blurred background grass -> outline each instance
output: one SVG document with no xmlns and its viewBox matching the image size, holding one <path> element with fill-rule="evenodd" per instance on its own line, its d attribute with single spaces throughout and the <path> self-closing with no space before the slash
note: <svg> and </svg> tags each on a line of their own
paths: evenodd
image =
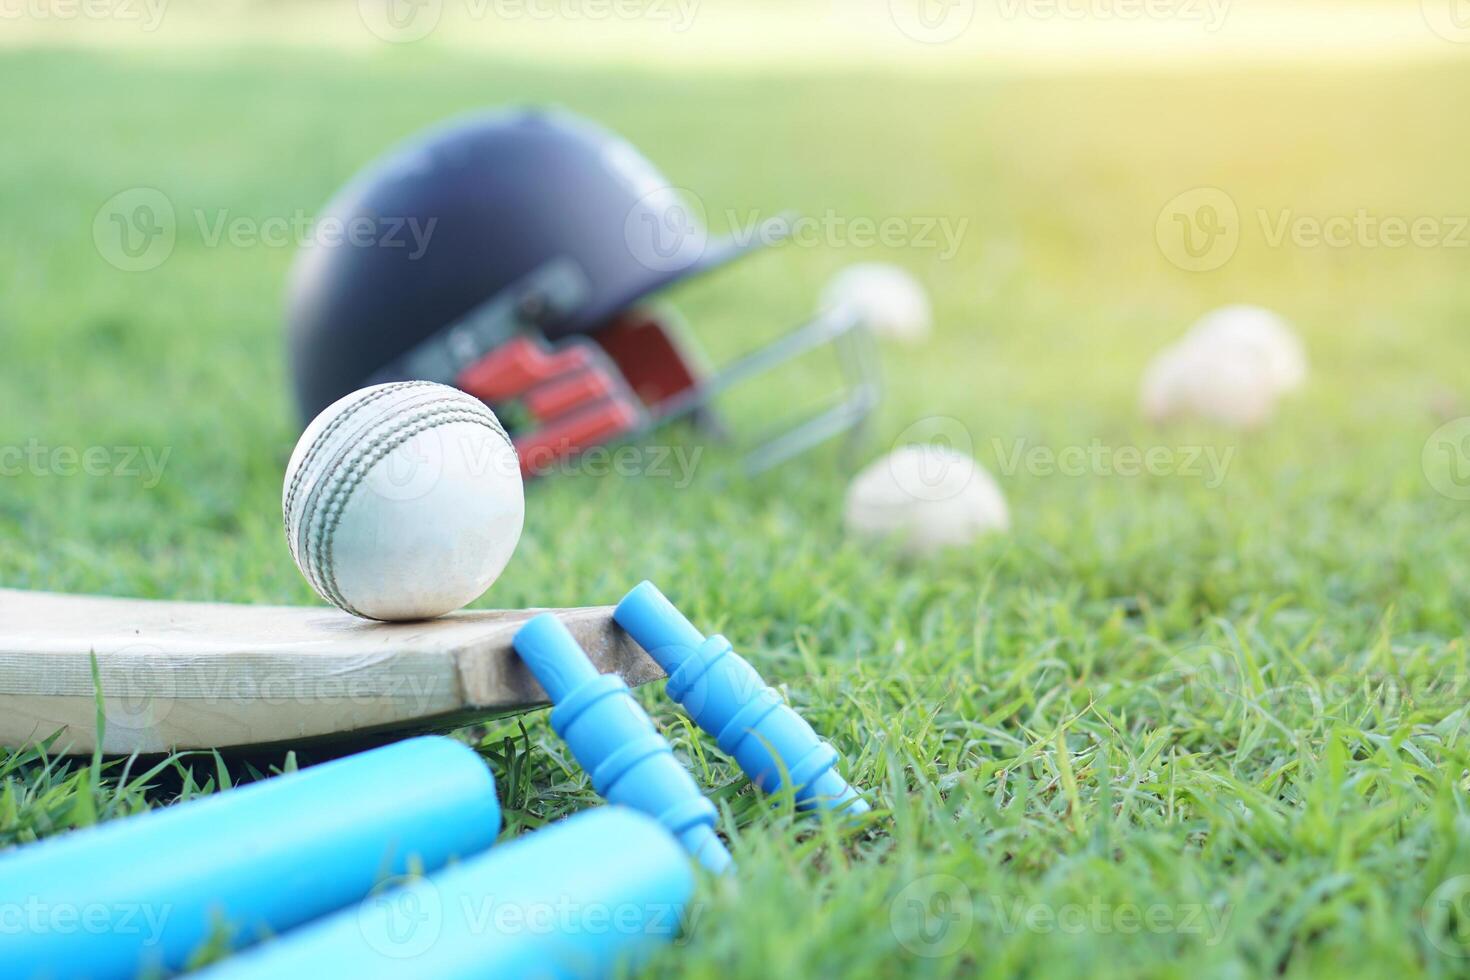
<svg viewBox="0 0 1470 980">
<path fill-rule="evenodd" d="M 424 41 L 388 44 L 368 30 L 357 3 L 169 5 L 157 30 L 33 17 L 0 23 L 0 446 L 142 446 L 167 455 L 162 480 L 25 473 L 0 478 L 0 585 L 233 601 L 314 602 L 288 557 L 279 526 L 279 479 L 297 431 L 285 387 L 279 310 L 291 248 L 210 244 L 202 221 L 311 216 L 356 168 L 405 136 L 450 114 L 488 105 L 558 103 L 623 133 L 701 201 L 718 231 L 749 212 L 940 220 L 965 229 L 954 256 L 924 247 L 784 246 L 673 296 L 712 355 L 748 348 L 810 309 L 825 278 L 851 261 L 894 260 L 929 285 L 938 325 L 927 346 L 885 349 L 886 396 L 871 443 L 853 461 L 834 447 L 754 482 L 739 476 L 727 451 L 709 450 L 694 483 L 583 476 L 534 486 L 521 550 L 484 605 L 606 603 L 646 576 L 788 686 L 892 814 L 866 839 L 844 844 L 768 812 L 718 760 L 706 771 L 740 836 L 744 893 L 706 889 L 707 917 L 658 968 L 672 975 L 1069 973 L 1456 972 L 1425 899 L 1469 867 L 1464 776 L 1466 505 L 1435 493 L 1420 461 L 1427 437 L 1468 408 L 1469 210 L 1470 49 L 1431 30 L 1428 4 L 1232 4 L 1216 32 L 1174 18 L 1127 25 L 1094 13 L 1078 22 L 982 4 L 972 29 L 948 44 L 915 43 L 880 4 L 701 4 L 684 32 L 654 20 L 480 19 L 451 4 Z M 1013 446 L 1206 446 L 1233 453 L 1225 480 L 1000 472 L 1016 532 L 926 565 L 905 565 L 842 535 L 839 508 L 847 476 L 916 422 L 956 419 L 982 463 L 996 471 Z M 1267 304 L 1299 326 L 1314 375 L 1270 429 L 1241 436 L 1205 427 L 1147 429 L 1136 411 L 1137 380 L 1150 355 L 1208 309 L 1229 301 Z M 1203 903 L 1235 913 L 1223 938 L 1010 929 L 996 910 L 1081 901 Z M 1217 270 L 1190 273 L 1171 263 L 1155 226 L 1170 199 L 1200 186 L 1224 189 L 1240 212 L 1239 250 Z M 176 248 L 155 270 L 124 273 L 98 252 L 92 222 L 115 193 L 157 188 L 179 215 Z M 1319 219 L 1358 214 L 1438 220 L 1437 247 L 1273 247 L 1266 229 L 1287 214 Z M 920 956 L 888 920 L 907 886 L 951 874 L 969 887 L 967 940 L 946 956 Z M 533 766 L 507 810 L 519 828 L 592 803 L 589 788 L 558 770 L 556 741 L 539 717 L 528 720 Z M 8 841 L 54 832 L 79 813 L 41 793 L 42 776 L 8 775 Z M 1386 706 L 1366 680 L 1433 683 L 1443 697 Z M 1197 671 L 1254 678 L 1228 699 L 1192 684 Z M 489 751 L 518 728 L 471 733 Z M 757 391 L 778 410 L 788 394 L 773 384 Z"/>
</svg>

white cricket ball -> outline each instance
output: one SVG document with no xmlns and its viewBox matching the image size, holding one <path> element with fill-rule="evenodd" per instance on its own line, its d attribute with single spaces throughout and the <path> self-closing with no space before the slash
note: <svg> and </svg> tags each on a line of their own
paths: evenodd
<svg viewBox="0 0 1470 980">
<path fill-rule="evenodd" d="M 1187 335 L 1187 341 L 1215 348 L 1232 348 L 1259 358 L 1268 376 L 1278 392 L 1285 393 L 1301 388 L 1308 372 L 1306 351 L 1302 341 L 1284 318 L 1265 308 L 1247 305 L 1230 305 L 1212 311 L 1196 322 Z"/>
<path fill-rule="evenodd" d="M 932 313 L 929 299 L 923 286 L 905 269 L 890 263 L 857 263 L 840 271 L 829 281 L 821 296 L 821 306 L 854 311 L 873 335 L 899 341 L 916 342 L 929 336 L 932 328 Z"/>
<path fill-rule="evenodd" d="M 283 511 L 288 542 L 297 565 L 319 595 L 348 612 L 371 619 L 394 621 L 430 618 L 460 608 L 482 595 L 504 570 L 519 540 L 524 520 L 523 486 L 517 453 L 495 415 L 484 403 L 454 388 L 429 382 L 409 381 L 377 385 L 353 392 L 324 409 L 303 432 L 288 463 L 283 489 Z"/>
<path fill-rule="evenodd" d="M 1278 388 L 1274 378 L 1254 353 L 1242 347 L 1208 344 L 1187 338 L 1158 354 L 1145 371 L 1141 391 L 1141 404 L 1145 416 L 1152 422 L 1165 422 L 1178 418 L 1192 417 L 1239 429 L 1256 428 L 1268 422 L 1274 414 L 1278 400 Z"/>
<path fill-rule="evenodd" d="M 1009 512 L 1002 492 L 990 474 L 968 454 L 934 445 L 914 445 L 901 448 L 871 463 L 852 480 L 845 497 L 844 522 L 850 532 L 866 537 L 891 539 L 908 555 L 929 555 L 944 548 L 969 545 L 983 534 L 1009 529 Z"/>
</svg>

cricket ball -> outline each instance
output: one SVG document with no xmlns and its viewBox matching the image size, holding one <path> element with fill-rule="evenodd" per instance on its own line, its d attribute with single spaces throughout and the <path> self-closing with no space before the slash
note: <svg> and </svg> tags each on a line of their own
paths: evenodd
<svg viewBox="0 0 1470 980">
<path fill-rule="evenodd" d="M 524 520 L 523 483 L 516 449 L 493 412 L 483 402 L 453 388 L 429 382 L 409 381 L 377 385 L 350 393 L 320 412 L 301 436 L 287 466 L 283 488 L 283 513 L 287 538 L 295 563 L 321 598 L 357 616 L 388 621 L 426 619 L 458 609 L 482 595 L 500 575 L 518 543 Z"/>
<path fill-rule="evenodd" d="M 843 269 L 830 280 L 822 293 L 821 306 L 845 310 L 856 315 L 873 335 L 886 339 L 912 343 L 926 339 L 932 331 L 932 311 L 927 293 L 918 280 L 902 267 L 886 263 L 871 262 L 856 264 Z"/>
<path fill-rule="evenodd" d="M 900 448 L 869 465 L 854 478 L 847 491 L 844 504 L 844 524 L 849 532 L 867 538 L 890 539 L 905 555 L 928 556 L 950 547 L 967 547 L 984 535 L 1009 529 L 1009 510 L 998 484 L 980 464 L 967 454 L 936 445 L 911 445 Z"/>
<path fill-rule="evenodd" d="M 1188 341 L 1212 349 L 1233 349 L 1258 359 L 1264 373 L 1278 392 L 1285 393 L 1299 389 L 1305 381 L 1308 371 L 1306 351 L 1300 339 L 1285 319 L 1268 309 L 1247 305 L 1232 305 L 1219 308 L 1202 317 L 1189 331 Z"/>
<path fill-rule="evenodd" d="M 1161 423 L 1180 418 L 1194 418 L 1231 428 L 1243 430 L 1261 427 L 1271 420 L 1277 408 L 1279 390 L 1265 363 L 1248 349 L 1231 345 L 1207 343 L 1187 338 L 1157 354 L 1146 370 L 1142 381 L 1140 401 L 1145 415 L 1152 422 Z"/>
</svg>

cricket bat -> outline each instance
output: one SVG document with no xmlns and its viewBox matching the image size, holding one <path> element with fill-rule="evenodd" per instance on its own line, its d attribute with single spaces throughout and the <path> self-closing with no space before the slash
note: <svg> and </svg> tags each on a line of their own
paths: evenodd
<svg viewBox="0 0 1470 980">
<path fill-rule="evenodd" d="M 612 620 L 612 607 L 465 611 L 421 622 L 387 623 L 363 620 L 329 607 L 288 607 L 127 599 L 0 589 L 0 745 L 14 747 L 59 735 L 52 750 L 59 754 L 131 754 L 196 749 L 238 750 L 326 743 L 369 743 L 403 735 L 460 727 L 480 720 L 526 711 L 549 703 L 546 693 L 513 651 L 512 638 L 522 624 L 540 612 L 553 611 L 588 652 L 599 672 L 620 674 L 632 687 L 664 676 L 663 672 Z"/>
</svg>

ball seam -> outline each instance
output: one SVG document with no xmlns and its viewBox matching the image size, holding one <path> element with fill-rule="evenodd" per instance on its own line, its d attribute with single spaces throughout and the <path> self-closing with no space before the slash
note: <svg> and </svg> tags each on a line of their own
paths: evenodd
<svg viewBox="0 0 1470 980">
<path fill-rule="evenodd" d="M 428 386 L 434 383 L 425 381 L 406 381 L 385 386 L 349 406 L 346 410 L 330 421 L 316 437 L 293 474 L 283 505 L 288 540 L 294 553 L 294 509 L 295 501 L 311 465 L 323 451 L 329 439 L 365 407 L 395 392 L 409 388 Z"/>
<path fill-rule="evenodd" d="M 310 537 L 306 542 L 309 552 L 307 563 L 320 590 L 331 601 L 350 613 L 369 618 L 346 599 L 338 584 L 333 550 L 336 532 L 352 496 L 378 462 L 415 435 L 439 426 L 461 422 L 478 424 L 500 435 L 514 451 L 514 445 L 490 410 L 476 411 L 470 406 L 444 400 L 419 407 L 421 411 L 385 432 L 378 433 L 364 448 L 364 453 L 348 464 L 349 475 L 334 486 L 332 492 L 317 509 L 310 524 L 317 526 L 317 543 L 314 549 L 310 548 Z"/>
<path fill-rule="evenodd" d="M 370 429 L 355 442 L 341 447 L 338 459 L 325 474 L 336 478 L 324 481 L 325 485 L 315 500 L 302 531 L 302 543 L 311 580 L 316 589 L 334 603 L 347 608 L 344 597 L 330 585 L 323 568 L 330 560 L 326 537 L 326 527 L 336 502 L 346 490 L 347 496 L 385 454 L 383 446 L 390 452 L 416 433 L 425 430 L 420 427 L 400 438 L 405 429 L 429 420 L 435 420 L 454 410 L 456 400 L 440 397 L 415 405 L 403 416 L 396 419 L 389 417 L 386 425 L 376 430 Z"/>
<path fill-rule="evenodd" d="M 322 592 L 312 549 L 313 515 L 318 513 L 323 494 L 330 495 L 331 486 L 330 473 L 350 468 L 362 454 L 362 439 L 371 443 L 375 426 L 393 422 L 391 413 L 370 422 L 357 442 L 349 442 L 335 449 L 336 460 L 329 463 L 322 460 L 330 444 L 329 433 L 340 433 L 347 424 L 360 418 L 368 407 L 407 389 L 426 389 L 439 391 L 434 397 L 406 405 L 407 414 L 422 413 L 424 409 L 447 405 L 460 405 L 464 410 L 482 413 L 486 421 L 514 451 L 514 443 L 489 407 L 469 394 L 439 383 L 422 380 L 389 383 L 349 406 L 325 428 L 293 475 L 293 495 L 283 504 L 288 542 L 292 554 L 314 588 Z M 309 464 L 318 465 L 320 476 L 308 477 Z"/>
</svg>

